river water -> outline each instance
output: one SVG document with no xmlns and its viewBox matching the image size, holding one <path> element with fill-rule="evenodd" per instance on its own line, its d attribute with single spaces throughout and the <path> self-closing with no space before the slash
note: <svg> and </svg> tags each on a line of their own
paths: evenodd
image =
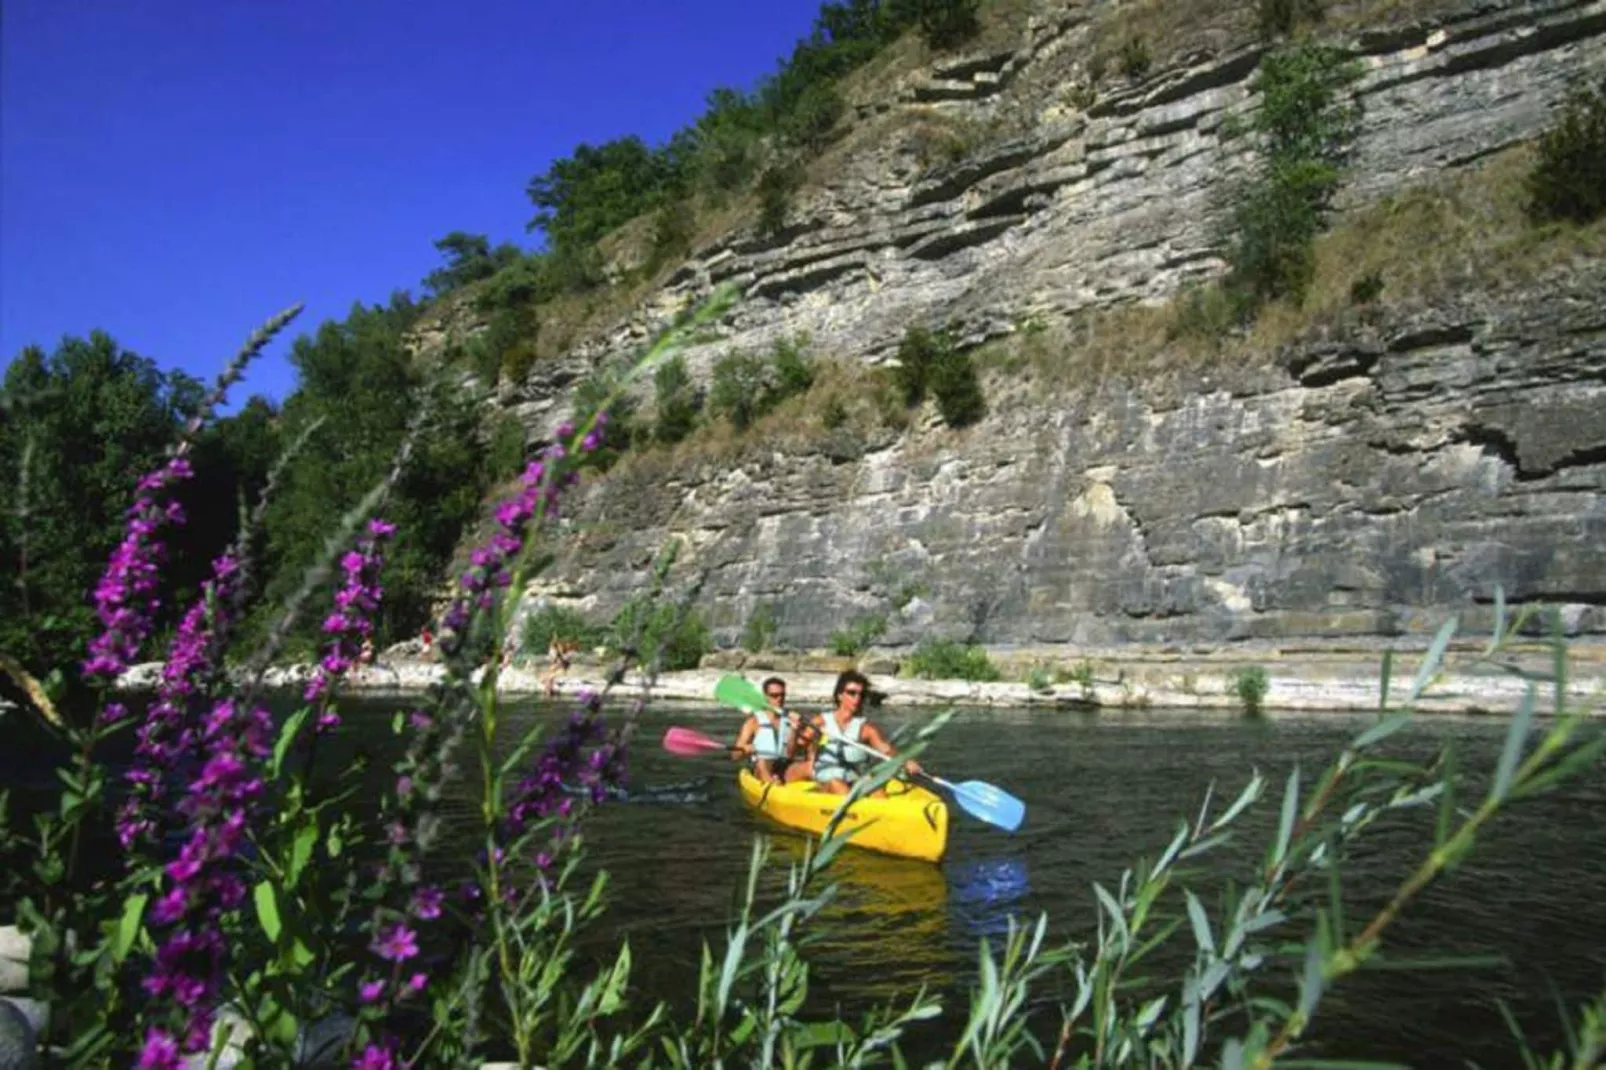
<svg viewBox="0 0 1606 1070">
<path fill-rule="evenodd" d="M 1219 813 L 1257 767 L 1270 780 L 1266 794 L 1240 826 L 1240 840 L 1212 857 L 1198 888 L 1207 906 L 1225 879 L 1244 880 L 1274 835 L 1284 780 L 1297 761 L 1307 786 L 1371 719 L 1353 715 L 1273 715 L 1261 720 L 1177 712 L 1078 714 L 1053 710 L 964 710 L 932 741 L 923 761 L 948 779 L 991 780 L 1027 801 L 1027 821 L 1012 835 L 976 821 L 954 806 L 948 855 L 939 866 L 849 849 L 832 866 L 839 898 L 810 924 L 811 1002 L 821 1014 L 839 1006 L 853 1018 L 866 1006 L 912 996 L 922 985 L 944 995 L 948 1011 L 916 1044 L 920 1049 L 950 1041 L 964 1016 L 983 938 L 996 948 L 1012 917 L 1029 924 L 1046 911 L 1052 940 L 1094 940 L 1097 912 L 1092 882 L 1117 885 L 1124 867 L 1163 851 L 1182 817 L 1193 817 L 1213 780 Z M 1560 793 L 1517 805 L 1487 833 L 1466 865 L 1426 892 L 1388 934 L 1387 952 L 1396 956 L 1504 955 L 1509 968 L 1372 971 L 1350 979 L 1323 1001 L 1314 1038 L 1323 1057 L 1389 1059 L 1415 1066 L 1518 1066 L 1517 1050 L 1494 1001 L 1504 998 L 1536 1045 L 1562 1040 L 1553 991 L 1572 1010 L 1606 986 L 1606 787 L 1598 770 Z M 691 802 L 610 803 L 587 825 L 588 859 L 611 875 L 610 909 L 589 940 L 599 956 L 624 936 L 632 943 L 638 994 L 685 1008 L 695 997 L 695 976 L 704 939 L 719 960 L 726 926 L 742 891 L 755 836 L 772 845 L 770 888 L 779 887 L 787 863 L 800 857 L 803 838 L 749 815 L 736 792 L 732 767 L 722 759 L 676 759 L 657 745 L 670 723 L 733 739 L 740 719 L 727 710 L 674 707 L 644 713 L 631 756 L 631 788 L 691 787 Z M 1370 832 L 1342 872 L 1355 932 L 1431 847 L 1430 812 Z M 1506 729 L 1500 718 L 1429 718 L 1389 741 L 1391 754 L 1423 761 L 1451 742 L 1477 787 L 1488 784 Z M 888 730 L 909 729 L 930 716 L 922 711 L 884 710 L 876 718 Z M 1064 985 L 1044 988 L 1044 1037 L 1051 1042 Z M 1166 964 L 1178 983 L 1193 947 L 1184 927 Z M 1275 994 L 1287 995 L 1290 969 L 1266 972 Z M 518 718 L 557 718 L 555 708 L 524 707 Z"/>
<path fill-rule="evenodd" d="M 1004 833 L 953 808 L 949 852 L 940 865 L 893 859 L 850 848 L 832 866 L 839 898 L 808 925 L 812 1011 L 843 1010 L 851 1021 L 868 1005 L 911 996 L 922 986 L 945 996 L 947 1012 L 913 1041 L 921 1055 L 950 1042 L 965 1014 L 982 940 L 997 944 L 1012 918 L 1028 923 L 1047 912 L 1051 942 L 1093 939 L 1098 915 L 1091 883 L 1114 886 L 1139 856 L 1156 857 L 1214 780 L 1218 813 L 1257 767 L 1269 780 L 1267 794 L 1239 825 L 1239 840 L 1211 858 L 1197 886 L 1207 907 L 1225 880 L 1246 878 L 1274 834 L 1284 779 L 1297 761 L 1307 785 L 1371 718 L 1353 715 L 1273 714 L 1261 720 L 1173 711 L 1078 714 L 1060 710 L 963 710 L 932 742 L 923 761 L 947 778 L 991 780 L 1027 801 L 1027 819 L 1017 834 Z M 1391 955 L 1504 955 L 1509 967 L 1374 971 L 1350 978 L 1326 997 L 1317 1016 L 1316 1052 L 1327 1058 L 1375 1058 L 1424 1067 L 1521 1065 L 1495 1000 L 1506 1000 L 1538 1046 L 1561 1042 L 1556 994 L 1571 1012 L 1606 985 L 1606 782 L 1599 767 L 1556 794 L 1518 804 L 1490 828 L 1466 865 L 1427 890 L 1387 935 Z M 609 907 L 582 947 L 599 958 L 627 937 L 633 949 L 636 999 L 686 1008 L 693 1000 L 702 941 L 710 941 L 717 962 L 757 836 L 774 848 L 766 887 L 777 888 L 804 841 L 749 815 L 736 792 L 733 767 L 722 759 L 680 759 L 657 745 L 670 723 L 733 739 L 740 719 L 729 711 L 679 706 L 649 709 L 641 718 L 630 762 L 633 791 L 676 785 L 690 789 L 685 801 L 608 803 L 587 824 L 588 865 L 610 873 Z M 1429 813 L 1388 823 L 1368 834 L 1343 871 L 1352 931 L 1398 886 L 1430 845 Z M 1486 784 L 1504 737 L 1501 718 L 1426 717 L 1388 742 L 1391 754 L 1420 761 L 1451 742 L 1475 786 Z M 390 705 L 369 703 L 348 708 L 347 727 L 379 768 L 388 765 Z M 1155 970 L 1178 981 L 1193 949 L 1185 926 Z M 1062 977 L 1042 990 L 1043 1038 L 1050 1043 L 1059 1019 L 1053 1008 L 1067 990 Z M 566 716 L 566 709 L 530 704 L 511 711 L 509 728 Z M 888 731 L 910 729 L 930 716 L 924 711 L 888 708 L 875 716 Z M 449 798 L 452 819 L 470 822 L 474 806 L 465 787 Z M 1292 966 L 1264 971 L 1272 994 L 1287 995 Z"/>
</svg>

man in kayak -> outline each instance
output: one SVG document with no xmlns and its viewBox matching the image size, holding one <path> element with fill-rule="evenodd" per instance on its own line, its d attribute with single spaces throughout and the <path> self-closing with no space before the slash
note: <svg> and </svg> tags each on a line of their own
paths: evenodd
<svg viewBox="0 0 1606 1070">
<path fill-rule="evenodd" d="M 848 794 L 853 783 L 877 764 L 875 756 L 862 748 L 867 747 L 887 757 L 896 757 L 896 750 L 879 729 L 861 715 L 870 686 L 868 679 L 857 671 L 849 670 L 839 675 L 833 690 L 835 710 L 812 718 L 812 774 L 823 790 L 840 795 Z M 905 773 L 913 775 L 923 771 L 917 762 L 910 760 L 904 763 Z M 885 797 L 885 789 L 877 789 L 870 797 Z M 853 747 L 847 741 L 863 745 Z"/>
<path fill-rule="evenodd" d="M 778 677 L 771 677 L 763 682 L 762 689 L 772 708 L 762 714 L 754 713 L 744 723 L 735 744 L 735 752 L 753 762 L 754 773 L 762 782 L 780 784 L 807 777 L 808 771 L 806 765 L 797 761 L 801 750 L 799 737 L 800 717 L 785 708 L 786 683 Z"/>
</svg>

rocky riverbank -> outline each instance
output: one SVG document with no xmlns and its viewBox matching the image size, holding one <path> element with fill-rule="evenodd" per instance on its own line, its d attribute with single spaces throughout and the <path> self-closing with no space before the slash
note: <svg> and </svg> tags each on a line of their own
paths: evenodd
<svg viewBox="0 0 1606 1070">
<path fill-rule="evenodd" d="M 1246 673 L 1264 672 L 1261 704 L 1268 712 L 1369 711 L 1378 708 L 1382 645 L 1226 646 L 1222 647 L 1134 646 L 1104 649 L 1022 648 L 990 652 L 1005 679 L 995 682 L 918 679 L 899 674 L 904 665 L 894 656 L 840 657 L 814 653 L 760 654 L 726 651 L 708 655 L 698 669 L 661 673 L 652 683 L 653 702 L 711 704 L 714 684 L 725 672 L 739 672 L 756 681 L 773 674 L 786 678 L 792 703 L 803 706 L 827 705 L 837 673 L 853 667 L 867 674 L 883 706 L 1051 707 L 1116 710 L 1239 710 L 1243 705 L 1238 683 Z M 1523 682 L 1514 675 L 1472 662 L 1484 647 L 1482 637 L 1451 645 L 1444 677 L 1417 706 L 1424 712 L 1473 714 L 1509 711 L 1522 699 Z M 354 696 L 380 698 L 420 695 L 445 672 L 439 663 L 414 657 L 383 655 L 377 663 L 353 670 L 345 687 Z M 1578 642 L 1569 647 L 1572 662 L 1569 692 L 1575 703 L 1606 697 L 1606 643 Z M 542 695 L 544 663 L 517 662 L 499 674 L 500 689 L 512 699 Z M 582 657 L 556 682 L 559 696 L 602 687 L 609 667 L 603 660 Z M 1396 643 L 1392 693 L 1396 699 L 1410 684 L 1427 644 Z M 272 668 L 265 681 L 270 690 L 293 693 L 306 686 L 311 665 Z M 120 683 L 130 691 L 149 690 L 160 677 L 159 662 L 132 667 Z M 1550 651 L 1536 644 L 1513 651 L 1509 661 L 1537 671 L 1549 668 Z M 643 673 L 629 673 L 623 690 L 633 692 L 648 683 Z"/>
</svg>

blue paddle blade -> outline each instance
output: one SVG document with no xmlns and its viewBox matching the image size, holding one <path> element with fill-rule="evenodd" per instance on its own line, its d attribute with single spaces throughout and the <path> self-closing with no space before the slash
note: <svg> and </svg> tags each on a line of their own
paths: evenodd
<svg viewBox="0 0 1606 1070">
<path fill-rule="evenodd" d="M 1022 801 L 990 784 L 977 781 L 964 781 L 949 785 L 958 804 L 969 813 L 981 820 L 1012 832 L 1018 829 L 1025 817 L 1025 806 Z"/>
</svg>

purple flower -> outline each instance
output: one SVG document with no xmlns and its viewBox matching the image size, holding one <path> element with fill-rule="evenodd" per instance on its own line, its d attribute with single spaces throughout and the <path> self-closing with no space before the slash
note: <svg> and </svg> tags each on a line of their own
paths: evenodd
<svg viewBox="0 0 1606 1070">
<path fill-rule="evenodd" d="M 400 963 L 419 954 L 415 932 L 403 924 L 397 923 L 375 940 L 372 948 L 379 957 L 389 961 Z"/>
<path fill-rule="evenodd" d="M 172 814 L 187 823 L 188 834 L 177 854 L 162 870 L 164 886 L 149 915 L 157 946 L 155 960 L 143 983 L 146 992 L 187 1024 L 182 1050 L 193 1052 L 206 1049 L 227 961 L 227 948 L 221 933 L 224 915 L 242 905 L 246 892 L 237 856 L 245 844 L 249 813 L 265 789 L 257 768 L 270 751 L 271 720 L 265 708 L 243 710 L 230 698 L 216 703 L 197 729 L 191 724 L 179 732 L 186 746 L 173 757 L 199 769 Z"/>
<path fill-rule="evenodd" d="M 323 621 L 323 630 L 332 640 L 304 692 L 304 699 L 309 702 L 326 701 L 341 677 L 356 663 L 364 640 L 373 636 L 373 618 L 382 602 L 383 590 L 378 579 L 384 560 L 380 552 L 382 543 L 396 532 L 395 525 L 377 518 L 370 521 L 355 549 L 347 552 L 340 560 L 346 581 L 335 597 L 335 610 Z M 327 731 L 339 725 L 339 716 L 325 707 L 320 712 L 316 724 L 318 731 Z"/>
<path fill-rule="evenodd" d="M 140 1052 L 136 1070 L 180 1070 L 180 1054 L 177 1042 L 163 1030 L 153 1027 L 147 1033 L 146 1041 Z"/>
<path fill-rule="evenodd" d="M 352 1064 L 354 1070 L 401 1070 L 402 1064 L 391 1049 L 370 1043 Z"/>
<path fill-rule="evenodd" d="M 228 554 L 215 559 L 211 578 L 203 584 L 200 598 L 188 609 L 168 650 L 155 698 L 137 732 L 136 760 L 125 777 L 134 788 L 119 815 L 118 837 L 125 850 L 156 830 L 153 814 L 166 793 L 166 772 L 179 766 L 184 759 L 196 754 L 198 741 L 193 705 L 202 698 L 216 671 L 216 653 L 229 623 L 224 610 L 230 601 L 239 572 L 239 562 Z"/>
<path fill-rule="evenodd" d="M 194 475 L 188 459 L 177 455 L 139 481 L 135 501 L 129 509 L 124 538 L 112 555 L 94 593 L 97 615 L 104 629 L 89 642 L 89 657 L 81 666 L 86 676 L 112 679 L 122 673 L 138 654 L 140 646 L 149 635 L 158 606 L 159 564 L 166 559 L 166 547 L 161 538 L 164 527 L 182 525 L 186 517 L 176 501 L 164 500 L 174 485 Z"/>
<path fill-rule="evenodd" d="M 364 1003 L 373 1003 L 378 1001 L 382 996 L 385 986 L 383 980 L 372 980 L 359 983 L 359 998 Z"/>
<path fill-rule="evenodd" d="M 432 920 L 438 918 L 441 914 L 444 895 L 440 889 L 432 886 L 427 886 L 418 889 L 414 894 L 411 905 L 412 914 L 422 920 Z"/>
</svg>

